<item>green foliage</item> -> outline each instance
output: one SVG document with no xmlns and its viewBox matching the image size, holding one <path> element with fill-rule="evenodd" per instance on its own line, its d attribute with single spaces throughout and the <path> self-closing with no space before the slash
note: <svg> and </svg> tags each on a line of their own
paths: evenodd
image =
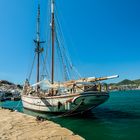
<svg viewBox="0 0 140 140">
<path fill-rule="evenodd" d="M 126 79 L 118 83 L 116 84 L 118 85 L 124 85 L 135 84 L 135 83 L 136 82 Z"/>
<path fill-rule="evenodd" d="M 132 80 L 126 79 L 122 81 L 117 83 L 111 83 L 108 85 L 113 86 L 127 85 L 132 85 L 137 84 L 135 85 L 140 85 L 140 79 L 134 80 Z"/>
<path fill-rule="evenodd" d="M 135 84 L 140 84 L 140 79 L 136 79 L 138 80 L 134 80 Z"/>
</svg>

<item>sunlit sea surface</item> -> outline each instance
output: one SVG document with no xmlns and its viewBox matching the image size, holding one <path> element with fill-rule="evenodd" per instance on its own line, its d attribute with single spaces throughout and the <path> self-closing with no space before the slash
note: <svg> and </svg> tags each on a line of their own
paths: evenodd
<svg viewBox="0 0 140 140">
<path fill-rule="evenodd" d="M 9 101 L 1 103 L 0 104 L 2 106 L 9 108 L 13 108 L 30 115 L 36 116 L 39 115 L 48 118 L 64 127 L 65 127 L 73 131 L 74 133 L 79 135 L 83 137 L 87 140 L 139 140 L 140 138 L 140 90 L 136 90 L 138 91 L 126 91 L 112 92 L 111 91 L 109 100 L 105 103 L 94 109 L 89 113 L 84 114 L 71 117 L 67 117 L 51 119 L 54 115 L 50 114 L 40 114 L 23 109 L 21 101 L 13 102 L 14 101 Z"/>
</svg>

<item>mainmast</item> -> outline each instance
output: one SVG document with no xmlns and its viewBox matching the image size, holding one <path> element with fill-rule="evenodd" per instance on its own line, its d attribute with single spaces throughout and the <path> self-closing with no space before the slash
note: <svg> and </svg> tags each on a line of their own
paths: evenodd
<svg viewBox="0 0 140 140">
<path fill-rule="evenodd" d="M 38 83 L 40 80 L 39 76 L 40 78 L 40 54 L 43 50 L 43 48 L 41 48 L 40 44 L 44 42 L 40 42 L 40 5 L 38 5 L 38 9 L 37 20 L 37 37 L 35 41 L 34 39 L 34 41 L 36 45 L 36 47 L 35 51 L 37 55 L 37 77 L 36 82 Z M 37 91 L 39 88 L 39 86 L 37 86 Z"/>
<path fill-rule="evenodd" d="M 51 27 L 52 41 L 52 62 L 51 75 L 51 83 L 54 84 L 54 50 L 55 52 L 54 47 L 54 43 L 55 39 L 54 41 L 55 35 L 55 30 L 54 32 L 55 28 L 54 14 L 54 0 L 51 0 Z"/>
</svg>

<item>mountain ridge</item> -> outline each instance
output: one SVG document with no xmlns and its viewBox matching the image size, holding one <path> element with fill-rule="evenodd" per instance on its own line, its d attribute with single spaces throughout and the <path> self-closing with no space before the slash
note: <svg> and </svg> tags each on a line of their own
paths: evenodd
<svg viewBox="0 0 140 140">
<path fill-rule="evenodd" d="M 134 84 L 139 85 L 140 85 L 140 79 L 133 80 L 125 79 L 117 83 L 111 83 L 108 85 L 114 85 L 118 86 L 125 85 L 136 85 Z"/>
</svg>

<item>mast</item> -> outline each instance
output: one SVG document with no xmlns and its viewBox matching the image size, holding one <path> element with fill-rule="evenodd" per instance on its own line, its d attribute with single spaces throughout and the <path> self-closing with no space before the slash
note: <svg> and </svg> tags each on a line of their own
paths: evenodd
<svg viewBox="0 0 140 140">
<path fill-rule="evenodd" d="M 51 75 L 51 83 L 54 84 L 54 50 L 55 52 L 54 47 L 54 43 L 55 39 L 54 41 L 55 35 L 54 31 L 55 32 L 54 30 L 55 28 L 54 13 L 54 0 L 51 0 L 51 28 L 52 42 L 52 62 Z"/>
<path fill-rule="evenodd" d="M 36 82 L 38 83 L 40 80 L 39 76 L 40 78 L 40 54 L 43 50 L 43 48 L 41 48 L 40 44 L 45 42 L 40 42 L 40 6 L 38 3 L 38 7 L 37 20 L 37 33 L 36 40 L 34 40 L 34 41 L 36 45 L 35 51 L 37 55 L 37 75 L 36 79 L 37 77 Z M 38 85 L 37 88 L 37 92 L 39 88 L 39 87 Z"/>
<path fill-rule="evenodd" d="M 40 50 L 39 52 L 40 48 L 40 5 L 38 5 L 38 11 L 37 24 L 37 84 L 39 81 L 39 76 L 40 70 L 39 72 L 40 68 L 39 70 L 40 64 Z"/>
</svg>

